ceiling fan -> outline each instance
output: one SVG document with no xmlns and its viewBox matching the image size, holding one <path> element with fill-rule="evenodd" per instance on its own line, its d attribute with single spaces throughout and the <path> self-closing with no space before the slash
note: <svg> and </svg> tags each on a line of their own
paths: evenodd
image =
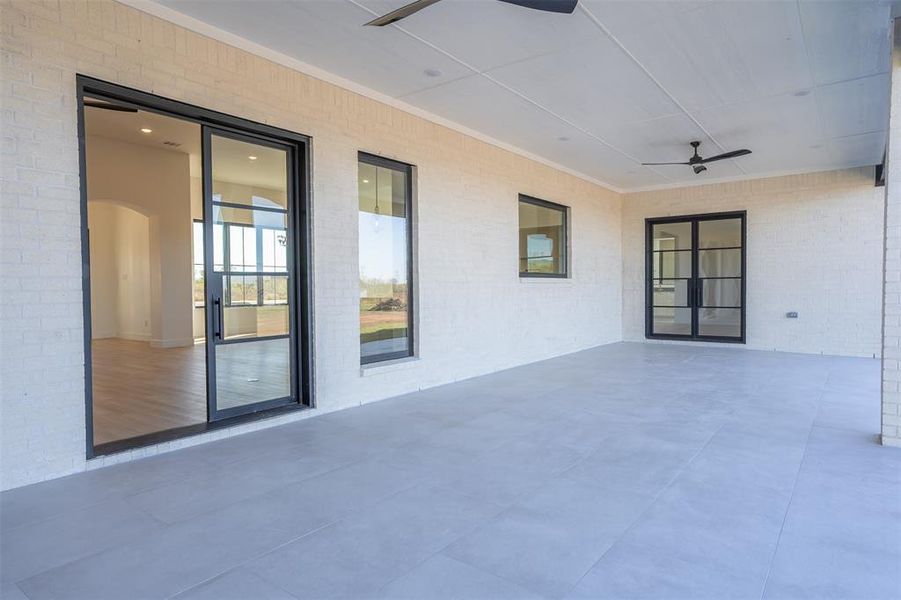
<svg viewBox="0 0 901 600">
<path fill-rule="evenodd" d="M 89 98 L 85 98 L 83 102 L 84 106 L 94 108 L 123 112 L 137 113 L 139 109 L 131 107 L 119 105 L 114 103 L 102 100 Z"/>
<path fill-rule="evenodd" d="M 542 11 L 571 14 L 575 10 L 578 0 L 498 0 L 506 3 Z M 364 24 L 368 26 L 385 26 L 403 19 L 439 1 L 440 0 L 417 0 Z"/>
<path fill-rule="evenodd" d="M 702 142 L 693 140 L 690 144 L 694 150 L 693 156 L 686 162 L 669 162 L 647 163 L 641 163 L 645 166 L 662 165 L 691 165 L 696 175 L 708 170 L 705 164 L 716 161 L 734 158 L 746 155 L 751 154 L 751 150 L 743 149 L 732 151 L 706 158 L 701 157 L 698 153 L 698 148 Z"/>
</svg>

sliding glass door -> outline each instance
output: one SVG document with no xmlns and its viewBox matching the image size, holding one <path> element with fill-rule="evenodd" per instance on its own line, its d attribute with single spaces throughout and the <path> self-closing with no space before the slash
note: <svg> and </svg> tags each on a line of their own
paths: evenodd
<svg viewBox="0 0 901 600">
<path fill-rule="evenodd" d="M 678 339 L 695 339 L 711 341 L 743 342 L 745 338 L 745 251 L 745 212 L 651 219 L 647 220 L 646 335 L 651 338 Z"/>
<path fill-rule="evenodd" d="M 204 224 L 208 315 L 208 389 L 209 417 L 211 421 L 297 402 L 297 376 L 294 257 L 293 198 L 292 147 L 267 140 L 204 126 Z"/>
</svg>

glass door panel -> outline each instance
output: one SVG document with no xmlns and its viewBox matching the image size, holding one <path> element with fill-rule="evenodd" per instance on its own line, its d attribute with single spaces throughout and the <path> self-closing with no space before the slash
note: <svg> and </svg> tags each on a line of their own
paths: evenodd
<svg viewBox="0 0 901 600">
<path fill-rule="evenodd" d="M 693 250 L 692 237 L 692 221 L 684 221 L 682 222 L 677 222 L 657 223 L 652 226 L 654 250 Z"/>
<path fill-rule="evenodd" d="M 726 218 L 722 219 L 714 219 L 702 220 L 698 222 L 698 249 L 717 248 L 741 248 L 742 244 L 742 218 Z"/>
<path fill-rule="evenodd" d="M 742 338 L 743 256 L 743 217 L 733 218 L 710 218 L 697 221 L 697 253 L 698 275 L 696 285 L 698 290 L 697 315 L 697 337 Z"/>
<path fill-rule="evenodd" d="M 741 309 L 721 308 L 716 308 L 707 307 L 700 309 L 698 317 L 698 337 L 735 338 L 741 338 Z"/>
<path fill-rule="evenodd" d="M 692 332 L 692 312 L 690 308 L 653 307 L 653 333 L 657 335 L 670 335 L 691 336 Z"/>
<path fill-rule="evenodd" d="M 690 278 L 692 275 L 692 254 L 690 250 L 654 250 L 654 277 L 660 279 L 667 279 Z"/>
<path fill-rule="evenodd" d="M 684 307 L 688 306 L 688 280 L 677 280 L 661 279 L 656 281 L 653 290 L 654 295 L 653 302 L 653 306 L 666 307 Z"/>
<path fill-rule="evenodd" d="M 736 249 L 703 249 L 698 251 L 698 263 L 699 277 L 704 278 L 727 277 L 733 277 L 740 278 L 742 274 L 742 250 L 738 248 Z"/>
<path fill-rule="evenodd" d="M 651 226 L 651 250 L 650 254 L 651 276 L 651 286 L 650 329 L 652 334 L 672 336 L 692 336 L 693 324 L 690 299 L 691 282 L 694 270 L 693 266 L 692 221 L 659 223 Z"/>
<path fill-rule="evenodd" d="M 715 307 L 740 308 L 742 304 L 741 291 L 741 279 L 737 278 L 726 278 L 724 279 L 709 279 L 705 280 L 701 288 L 701 307 Z"/>
<path fill-rule="evenodd" d="M 208 347 L 211 374 L 210 407 L 211 421 L 297 401 L 295 380 L 296 366 L 292 251 L 295 246 L 291 230 L 291 159 L 288 147 L 206 127 L 205 225 L 210 229 L 212 263 L 206 266 L 210 275 L 211 330 L 215 332 Z"/>
</svg>

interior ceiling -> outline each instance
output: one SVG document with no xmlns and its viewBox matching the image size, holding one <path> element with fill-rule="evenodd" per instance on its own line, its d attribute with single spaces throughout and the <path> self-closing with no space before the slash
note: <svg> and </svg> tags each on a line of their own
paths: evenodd
<svg viewBox="0 0 901 600">
<path fill-rule="evenodd" d="M 882 0 L 686 1 L 633 1 L 581 0 L 573 15 L 544 13 L 490 0 L 444 0 L 388 27 L 362 27 L 362 23 L 405 4 L 410 0 L 284 0 L 212 2 L 205 0 L 157 0 L 158 4 L 354 82 L 621 189 L 692 184 L 706 181 L 871 165 L 883 161 L 889 99 L 890 3 Z M 714 163 L 699 177 L 686 166 L 641 167 L 640 162 L 688 160 L 693 139 L 700 140 L 702 156 L 747 147 L 754 152 L 747 157 Z"/>
<path fill-rule="evenodd" d="M 201 149 L 201 127 L 193 122 L 143 110 L 135 112 L 122 112 L 85 106 L 85 133 L 90 136 L 104 137 L 165 151 L 184 153 L 192 157 L 199 170 Z M 286 184 L 286 159 L 284 151 L 224 138 L 215 138 L 213 152 L 213 176 L 217 180 L 284 191 Z M 140 130 L 147 128 L 152 131 L 146 133 Z"/>
<path fill-rule="evenodd" d="M 200 126 L 193 122 L 177 119 L 156 113 L 141 110 L 137 112 L 122 112 L 85 106 L 85 134 L 109 138 L 134 144 L 199 156 L 200 152 L 201 131 Z M 141 132 L 143 128 L 151 129 L 150 133 Z"/>
</svg>

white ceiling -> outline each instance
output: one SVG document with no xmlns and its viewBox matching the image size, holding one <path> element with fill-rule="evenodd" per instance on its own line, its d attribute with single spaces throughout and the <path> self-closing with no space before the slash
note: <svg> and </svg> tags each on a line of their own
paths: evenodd
<svg viewBox="0 0 901 600">
<path fill-rule="evenodd" d="M 165 151 L 177 152 L 189 155 L 193 175 L 200 177 L 201 127 L 196 123 L 148 111 L 122 112 L 92 107 L 85 107 L 85 131 L 87 135 L 108 138 Z M 284 191 L 287 184 L 287 167 L 285 151 L 214 135 L 212 139 L 212 172 L 214 180 Z M 141 131 L 148 128 L 149 132 Z"/>
<path fill-rule="evenodd" d="M 90 107 L 85 107 L 85 133 L 90 136 L 106 137 L 134 144 L 149 146 L 161 150 L 171 151 L 200 156 L 201 129 L 198 124 L 152 112 L 141 110 L 134 112 L 122 112 Z M 151 129 L 149 133 L 141 132 L 144 128 Z"/>
<path fill-rule="evenodd" d="M 890 39 L 890 3 L 882 0 L 634 1 L 581 0 L 574 15 L 543 13 L 491 0 L 444 0 L 394 25 L 382 28 L 361 26 L 370 19 L 405 4 L 410 0 L 273 0 L 214 2 L 207 0 L 156 0 L 156 4 L 169 8 L 298 61 L 303 62 L 622 190 L 878 164 L 882 160 L 888 112 Z M 702 140 L 702 156 L 745 147 L 754 151 L 750 156 L 711 164 L 705 174 L 696 177 L 687 166 L 641 167 L 640 162 L 687 160 L 690 140 Z"/>
</svg>

